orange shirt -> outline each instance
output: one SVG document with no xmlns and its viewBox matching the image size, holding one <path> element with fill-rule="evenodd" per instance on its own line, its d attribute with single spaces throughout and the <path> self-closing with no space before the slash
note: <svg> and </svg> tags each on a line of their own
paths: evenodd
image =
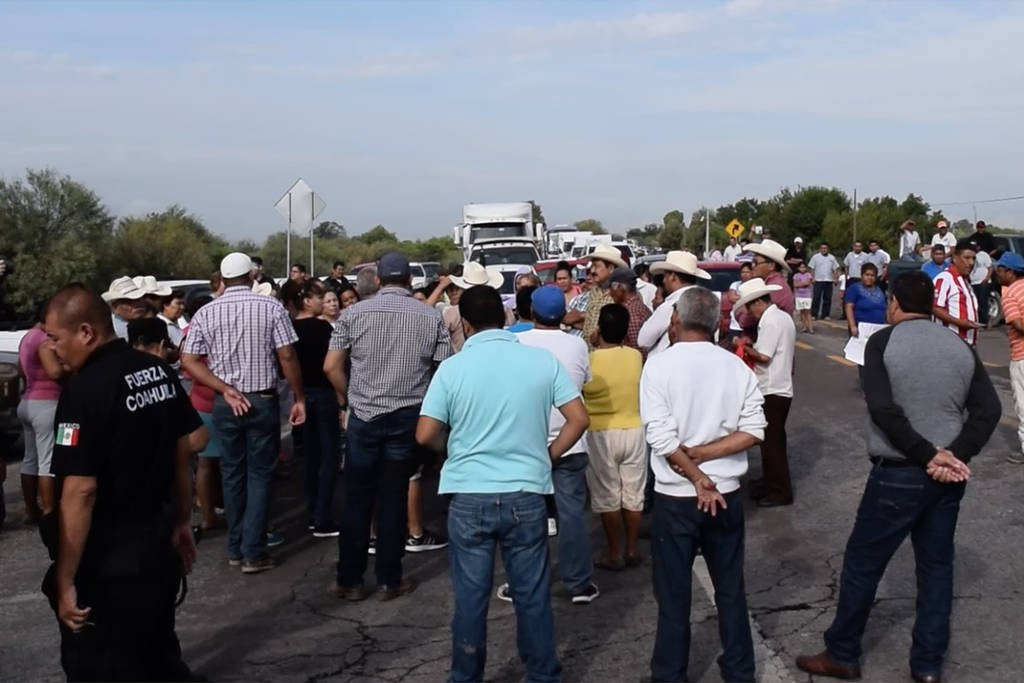
<svg viewBox="0 0 1024 683">
<path fill-rule="evenodd" d="M 1024 334 L 1016 330 L 1010 321 L 1024 319 L 1024 279 L 1019 279 L 1008 287 L 1004 288 L 1002 299 L 1002 309 L 1009 339 L 1011 361 L 1024 360 Z"/>
</svg>

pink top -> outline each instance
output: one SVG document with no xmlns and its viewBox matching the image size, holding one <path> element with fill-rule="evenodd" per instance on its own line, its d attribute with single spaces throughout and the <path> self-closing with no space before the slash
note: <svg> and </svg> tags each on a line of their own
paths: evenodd
<svg viewBox="0 0 1024 683">
<path fill-rule="evenodd" d="M 200 383 L 186 373 L 186 377 L 193 380 L 190 396 L 190 401 L 194 409 L 201 413 L 212 413 L 216 395 L 214 390 Z M 182 333 L 187 336 L 189 326 L 187 324 Z M 202 360 L 203 364 L 208 366 L 207 358 L 203 357 Z"/>
<path fill-rule="evenodd" d="M 28 400 L 59 400 L 62 386 L 47 375 L 39 359 L 39 347 L 47 340 L 47 335 L 43 330 L 34 327 L 28 331 L 19 344 L 19 361 L 26 380 L 26 388 L 23 397 Z"/>
</svg>

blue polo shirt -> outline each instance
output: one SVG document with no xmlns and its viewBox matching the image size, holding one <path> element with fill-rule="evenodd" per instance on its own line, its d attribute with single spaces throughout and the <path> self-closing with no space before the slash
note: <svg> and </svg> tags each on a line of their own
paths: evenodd
<svg viewBox="0 0 1024 683">
<path fill-rule="evenodd" d="M 932 261 L 930 260 L 922 265 L 921 270 L 924 272 L 934 281 L 938 274 L 947 269 L 950 262 L 947 258 L 943 265 L 937 265 Z"/>
<path fill-rule="evenodd" d="M 488 330 L 469 337 L 460 352 L 441 363 L 428 389 L 420 413 L 449 425 L 448 457 L 442 469 L 439 487 L 439 494 L 529 492 L 541 494 L 552 494 L 551 463 L 548 453 L 548 428 L 551 408 L 563 406 L 579 396 L 579 392 L 554 355 L 549 351 L 520 344 L 514 334 L 504 330 Z"/>
</svg>

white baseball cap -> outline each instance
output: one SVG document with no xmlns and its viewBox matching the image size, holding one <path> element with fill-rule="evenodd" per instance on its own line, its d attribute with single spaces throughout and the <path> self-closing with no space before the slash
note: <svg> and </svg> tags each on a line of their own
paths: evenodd
<svg viewBox="0 0 1024 683">
<path fill-rule="evenodd" d="M 223 278 L 227 279 L 239 277 L 249 274 L 251 272 L 253 265 L 249 256 L 243 253 L 237 252 L 233 252 L 225 256 L 222 260 L 220 266 L 220 271 Z"/>
</svg>

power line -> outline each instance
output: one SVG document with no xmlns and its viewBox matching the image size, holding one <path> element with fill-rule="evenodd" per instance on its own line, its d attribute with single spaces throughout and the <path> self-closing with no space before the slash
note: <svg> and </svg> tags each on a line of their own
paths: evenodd
<svg viewBox="0 0 1024 683">
<path fill-rule="evenodd" d="M 930 204 L 937 206 L 944 206 L 967 205 L 992 203 L 1021 200 L 1024 200 L 1024 195 L 1016 196 L 1001 198 L 987 199 L 972 201 L 942 202 L 930 202 Z"/>
</svg>

